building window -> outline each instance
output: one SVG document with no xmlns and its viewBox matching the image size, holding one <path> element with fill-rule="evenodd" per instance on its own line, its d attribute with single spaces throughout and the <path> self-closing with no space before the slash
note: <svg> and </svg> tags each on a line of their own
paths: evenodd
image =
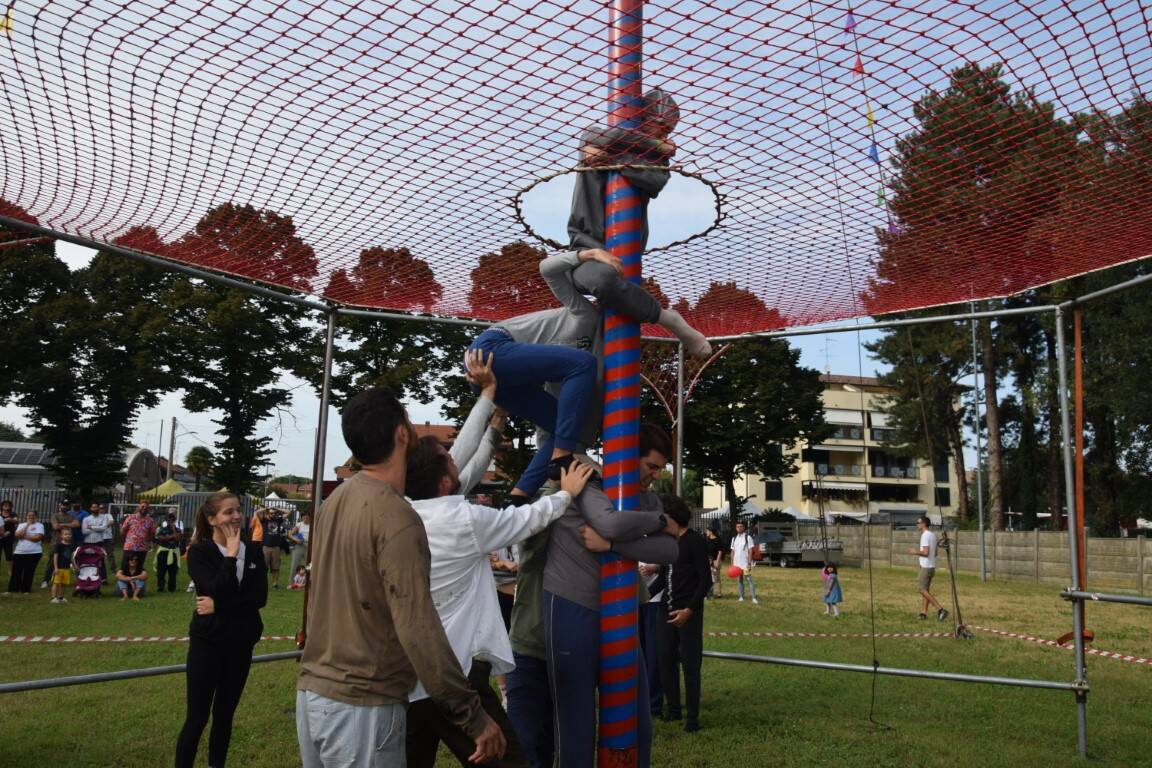
<svg viewBox="0 0 1152 768">
<path fill-rule="evenodd" d="M 939 507 L 951 507 L 950 488 L 936 488 L 934 493 L 935 501 L 935 505 Z"/>
<path fill-rule="evenodd" d="M 765 491 L 764 499 L 767 501 L 783 501 L 783 483 L 779 480 L 768 480 L 764 480 Z"/>
<path fill-rule="evenodd" d="M 949 482 L 948 462 L 944 461 L 945 462 L 935 463 L 933 467 L 934 478 L 935 482 L 941 483 L 945 483 Z"/>
</svg>

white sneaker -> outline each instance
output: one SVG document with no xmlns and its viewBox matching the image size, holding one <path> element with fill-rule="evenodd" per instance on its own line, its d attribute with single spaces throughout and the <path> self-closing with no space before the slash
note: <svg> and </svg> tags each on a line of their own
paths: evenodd
<svg viewBox="0 0 1152 768">
<path fill-rule="evenodd" d="M 67 603 L 69 599 L 61 597 L 60 600 L 61 603 Z"/>
<path fill-rule="evenodd" d="M 48 586 L 48 582 L 46 581 L 42 581 L 40 585 L 41 590 L 42 589 L 46 589 Z"/>
<path fill-rule="evenodd" d="M 744 598 L 743 597 L 739 597 L 738 600 L 738 602 L 743 602 L 744 600 Z"/>
<path fill-rule="evenodd" d="M 759 604 L 757 598 L 752 598 L 751 602 L 754 604 Z"/>
<path fill-rule="evenodd" d="M 54 604 L 58 604 L 61 602 L 60 598 L 53 597 L 50 601 L 50 603 Z"/>
</svg>

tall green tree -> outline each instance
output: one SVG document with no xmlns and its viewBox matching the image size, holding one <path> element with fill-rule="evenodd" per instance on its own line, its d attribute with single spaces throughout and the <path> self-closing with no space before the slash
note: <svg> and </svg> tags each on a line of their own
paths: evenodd
<svg viewBox="0 0 1152 768">
<path fill-rule="evenodd" d="M 195 446 L 188 451 L 185 457 L 185 465 L 187 470 L 195 479 L 195 491 L 199 493 L 202 480 L 210 475 L 215 462 L 215 458 L 211 450 L 205 446 Z"/>
<path fill-rule="evenodd" d="M 885 312 L 889 307 L 951 293 L 952 297 L 1002 295 L 1021 279 L 1032 279 L 1026 265 L 1039 258 L 1033 231 L 1060 210 L 1062 193 L 1073 176 L 1079 156 L 1075 125 L 1057 118 L 1051 104 L 1039 102 L 1028 91 L 1014 91 L 1003 78 L 1000 64 L 985 67 L 969 63 L 951 71 L 946 89 L 926 93 L 912 107 L 918 127 L 897 141 L 889 201 L 896 226 L 879 233 L 880 259 L 866 299 L 872 312 Z M 998 387 L 1002 362 L 997 354 L 1000 342 L 987 321 L 981 323 L 981 368 L 985 385 L 985 419 L 987 426 L 989 491 L 993 528 L 1003 528 L 1004 513 Z M 998 264 L 996 269 L 972 270 L 972 263 Z"/>
<path fill-rule="evenodd" d="M 55 454 L 57 474 L 68 491 L 89 499 L 96 489 L 109 487 L 124 477 L 124 454 L 140 409 L 156 405 L 160 394 L 171 385 L 168 354 L 169 324 L 161 299 L 173 279 L 165 271 L 109 252 L 99 251 L 88 266 L 72 274 L 51 252 L 52 243 L 0 250 L 5 270 L 24 274 L 3 281 L 8 289 L 25 289 L 32 304 L 13 311 L 8 341 L 20 344 L 20 352 L 8 358 L 22 369 L 7 393 L 28 410 L 31 423 Z M 115 245 L 141 246 L 162 254 L 164 245 L 152 230 L 138 226 L 113 241 Z"/>
<path fill-rule="evenodd" d="M 316 355 L 317 334 L 315 320 L 297 307 L 234 288 L 198 281 L 187 281 L 177 285 L 170 297 L 182 331 L 178 346 L 181 357 L 180 382 L 185 407 L 194 412 L 217 411 L 221 414 L 212 421 L 219 426 L 214 479 L 234 492 L 245 492 L 254 485 L 256 473 L 270 454 L 270 437 L 255 437 L 260 424 L 269 417 L 286 412 L 293 395 L 282 383 L 284 372 L 304 374 Z M 209 211 L 173 249 L 175 257 L 194 254 L 204 263 L 233 272 L 241 272 L 299 290 L 309 290 L 316 271 L 316 254 L 297 234 L 292 220 L 275 212 L 227 202 Z"/>
<path fill-rule="evenodd" d="M 12 441 L 19 442 L 28 440 L 28 438 L 20 428 L 10 422 L 0 421 L 0 441 Z"/>
</svg>

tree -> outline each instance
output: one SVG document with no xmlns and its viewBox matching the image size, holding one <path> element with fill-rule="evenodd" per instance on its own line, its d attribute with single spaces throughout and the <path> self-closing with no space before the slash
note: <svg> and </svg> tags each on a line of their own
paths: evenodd
<svg viewBox="0 0 1152 768">
<path fill-rule="evenodd" d="M 890 442 L 890 449 L 907 456 L 926 457 L 935 465 L 952 459 L 958 490 L 957 511 L 960 521 L 967 521 L 969 514 L 964 454 L 963 427 L 968 410 L 963 402 L 964 379 L 971 375 L 971 347 L 966 325 L 948 322 L 889 329 L 876 341 L 864 345 L 870 354 L 891 369 L 879 377 L 881 382 L 895 391 L 881 402 L 895 436 Z"/>
<path fill-rule="evenodd" d="M 462 366 L 464 351 L 474 332 L 463 326 L 431 322 L 424 319 L 403 320 L 341 317 L 338 326 L 339 342 L 334 351 L 334 370 L 332 380 L 332 401 L 337 407 L 354 394 L 368 387 L 387 386 L 400 397 L 426 403 L 431 401 L 445 372 Z M 427 313 L 444 292 L 427 263 L 413 256 L 408 250 L 374 247 L 362 251 L 357 265 L 349 270 L 338 270 L 330 280 L 326 296 L 361 303 L 373 303 L 401 309 L 421 309 Z M 307 378 L 319 389 L 321 366 L 316 364 Z"/>
<path fill-rule="evenodd" d="M 19 442 L 26 441 L 28 438 L 17 426 L 8 422 L 0 421 L 0 441 L 8 441 Z"/>
<path fill-rule="evenodd" d="M 498 253 L 488 253 L 481 256 L 478 264 L 471 274 L 472 286 L 469 295 L 469 302 L 473 316 L 496 319 L 502 319 L 550 306 L 555 303 L 545 281 L 539 273 L 539 263 L 546 255 L 545 250 L 518 241 L 503 246 Z"/>
<path fill-rule="evenodd" d="M 166 360 L 168 327 L 160 299 L 172 280 L 167 272 L 109 252 L 99 252 L 88 266 L 72 274 L 55 256 L 50 242 L 0 251 L 0 262 L 9 278 L 2 281 L 8 291 L 22 291 L 22 297 L 6 291 L 1 300 L 11 320 L 4 342 L 18 345 L 9 359 L 22 370 L 12 377 L 6 394 L 29 410 L 29 421 L 56 456 L 56 470 L 68 491 L 88 499 L 96 489 L 108 487 L 124 477 L 124 455 L 138 411 L 156 404 L 159 394 L 170 385 Z M 134 228 L 112 242 L 118 245 L 134 245 L 147 241 L 148 250 L 162 254 L 164 247 L 152 229 Z"/>
<path fill-rule="evenodd" d="M 800 440 L 817 443 L 831 433 L 823 420 L 822 387 L 818 371 L 799 366 L 799 351 L 778 339 L 756 339 L 733 343 L 725 354 L 718 358 L 698 381 L 693 396 L 685 406 L 684 460 L 705 478 L 722 486 L 734 516 L 744 503 L 735 493 L 735 479 L 742 474 L 756 474 L 768 478 L 779 478 L 797 471 L 792 452 Z"/>
<path fill-rule="evenodd" d="M 1002 65 L 965 64 L 951 72 L 946 90 L 928 92 L 912 106 L 918 128 L 897 140 L 888 200 L 895 226 L 877 232 L 881 257 L 865 298 L 870 314 L 883 314 L 899 306 L 967 300 L 974 296 L 1002 295 L 1014 285 L 1043 282 L 1030 266 L 1039 262 L 1048 269 L 1046 258 L 1027 258 L 1032 229 L 1060 208 L 1061 191 L 1068 184 L 1078 156 L 1075 127 L 1056 118 L 1051 103 L 1038 103 L 1029 92 L 1014 93 L 1001 77 Z M 994 269 L 973 270 L 972 264 L 996 264 Z"/>
<path fill-rule="evenodd" d="M 191 280 L 177 285 L 170 298 L 183 333 L 178 340 L 184 406 L 195 413 L 216 409 L 223 414 L 212 421 L 219 426 L 214 479 L 238 494 L 251 488 L 257 469 L 266 463 L 271 439 L 254 437 L 260 422 L 290 405 L 292 393 L 280 384 L 285 372 L 306 374 L 309 362 L 316 359 L 316 330 L 301 309 L 235 288 L 225 288 Z M 210 210 L 172 250 L 176 258 L 196 254 L 203 264 L 307 290 L 317 270 L 314 251 L 298 237 L 291 219 L 270 211 L 227 203 Z"/>
<path fill-rule="evenodd" d="M 209 475 L 214 465 L 215 457 L 211 450 L 205 446 L 195 446 L 186 453 L 185 464 L 187 470 L 195 479 L 195 492 L 200 492 L 201 480 Z"/>
</svg>

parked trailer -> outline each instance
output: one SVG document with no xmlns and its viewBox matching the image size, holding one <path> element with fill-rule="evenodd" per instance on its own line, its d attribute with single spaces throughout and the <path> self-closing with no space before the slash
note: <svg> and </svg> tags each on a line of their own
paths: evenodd
<svg viewBox="0 0 1152 768">
<path fill-rule="evenodd" d="M 810 564 L 821 566 L 826 562 L 839 564 L 843 554 L 843 545 L 840 540 L 829 538 L 788 539 L 780 530 L 768 530 L 758 534 L 755 539 L 763 558 L 763 562 L 784 567 L 792 567 Z"/>
</svg>

